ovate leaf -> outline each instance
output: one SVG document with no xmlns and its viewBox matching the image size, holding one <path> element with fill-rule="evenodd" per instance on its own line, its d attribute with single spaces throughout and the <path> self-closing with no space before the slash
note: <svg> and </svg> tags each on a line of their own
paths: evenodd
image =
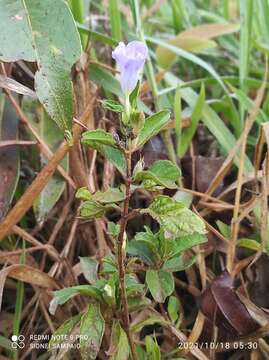
<svg viewBox="0 0 269 360">
<path fill-rule="evenodd" d="M 97 275 L 98 267 L 98 263 L 94 258 L 86 257 L 81 257 L 79 258 L 80 262 L 80 265 L 82 272 L 84 276 L 89 282 L 90 284 L 94 284 L 98 279 L 98 273 Z"/>
<path fill-rule="evenodd" d="M 195 233 L 193 234 L 184 236 L 174 239 L 173 244 L 173 249 L 172 251 L 174 256 L 193 247 L 203 243 L 207 242 L 207 237 L 204 235 L 199 233 Z"/>
<path fill-rule="evenodd" d="M 126 171 L 126 160 L 124 155 L 121 150 L 116 147 L 117 145 L 116 141 L 113 137 L 112 134 L 108 133 L 101 129 L 97 129 L 99 130 L 89 131 L 83 133 L 81 142 L 85 144 L 98 151 L 106 158 L 124 175 Z"/>
<path fill-rule="evenodd" d="M 105 327 L 105 322 L 101 313 L 100 309 L 100 305 L 97 303 L 90 304 L 86 313 L 82 316 L 80 330 L 80 349 L 81 355 L 83 360 L 96 359 L 99 351 L 104 333 Z"/>
<path fill-rule="evenodd" d="M 172 189 L 177 188 L 176 182 L 179 178 L 181 174 L 180 169 L 169 160 L 159 160 L 154 162 L 154 163 L 148 170 L 144 170 L 136 173 L 134 179 L 136 181 L 142 181 L 144 182 L 148 180 L 154 185 L 158 185 L 167 188 Z"/>
<path fill-rule="evenodd" d="M 166 271 L 162 270 L 147 270 L 146 275 L 146 283 L 152 296 L 153 296 L 154 300 L 160 303 L 164 303 L 165 299 L 174 291 L 174 279 L 172 274 Z"/>
<path fill-rule="evenodd" d="M 124 112 L 124 106 L 121 104 L 117 102 L 112 100 L 106 99 L 101 101 L 103 108 L 104 108 L 111 111 L 115 112 L 120 113 Z"/>
<path fill-rule="evenodd" d="M 137 137 L 136 148 L 138 149 L 143 146 L 146 142 L 159 133 L 161 129 L 165 126 L 170 119 L 170 112 L 166 110 L 163 110 L 149 117 L 145 120 L 144 126 L 140 132 L 138 138 Z"/>
<path fill-rule="evenodd" d="M 76 324 L 77 324 L 81 317 L 81 314 L 79 314 L 75 316 L 70 318 L 63 323 L 52 335 L 48 348 L 50 351 L 58 348 L 58 346 L 65 338 L 65 337 L 69 335 Z"/>
<path fill-rule="evenodd" d="M 169 316 L 173 323 L 175 323 L 179 317 L 180 305 L 178 298 L 174 296 L 170 296 L 169 298 L 168 305 L 168 312 Z"/>
<path fill-rule="evenodd" d="M 173 257 L 165 262 L 162 268 L 164 270 L 169 272 L 173 272 L 182 271 L 190 267 L 195 263 L 196 259 L 196 255 L 195 255 L 190 259 L 186 259 L 182 256 L 178 256 L 178 255 L 174 257 Z"/>
<path fill-rule="evenodd" d="M 64 304 L 73 297 L 78 295 L 81 294 L 91 297 L 95 299 L 102 300 L 102 294 L 101 290 L 93 286 L 89 285 L 80 285 L 76 286 L 62 289 L 61 290 L 57 290 L 53 292 L 53 298 L 50 303 L 49 310 L 49 311 L 53 316 L 55 313 L 58 305 L 62 305 Z"/>
<path fill-rule="evenodd" d="M 88 201 L 83 202 L 80 207 L 80 216 L 84 218 L 91 219 L 98 218 L 102 217 L 107 209 L 107 207 L 97 202 L 92 200 L 88 200 Z"/>
<path fill-rule="evenodd" d="M 112 347 L 112 355 L 109 360 L 128 360 L 130 351 L 127 335 L 126 334 L 120 325 L 121 324 L 117 321 L 116 320 L 113 324 L 112 329 L 112 344 L 109 346 Z"/>
<path fill-rule="evenodd" d="M 111 146 L 116 147 L 116 142 L 111 133 L 106 132 L 102 129 L 96 129 L 98 130 L 93 130 L 84 132 L 82 135 L 81 142 L 84 144 L 94 147 L 94 145 L 107 145 Z"/>
<path fill-rule="evenodd" d="M 184 204 L 173 199 L 167 196 L 161 195 L 154 199 L 149 208 L 141 210 L 141 213 L 147 213 L 153 217 L 157 221 L 158 221 L 163 230 L 167 232 L 170 237 L 175 238 L 180 236 L 189 235 L 196 233 L 203 234 L 206 232 L 204 223 L 200 217 L 199 217 L 190 210 L 184 206 Z"/>
<path fill-rule="evenodd" d="M 71 66 L 77 61 L 81 53 L 81 46 L 78 32 L 75 25 L 72 15 L 66 2 L 62 0 L 55 1 L 53 0 L 37 1 L 29 0 L 22 1 L 16 0 L 12 1 L 0 0 L 0 46 L 1 50 L 0 55 L 0 60 L 9 62 L 19 60 L 36 61 L 38 66 L 38 70 L 35 75 L 35 85 L 37 96 L 49 114 L 62 130 L 66 131 L 71 131 L 73 112 L 72 85 L 70 77 Z M 11 38 L 17 41 L 10 41 Z"/>
</svg>

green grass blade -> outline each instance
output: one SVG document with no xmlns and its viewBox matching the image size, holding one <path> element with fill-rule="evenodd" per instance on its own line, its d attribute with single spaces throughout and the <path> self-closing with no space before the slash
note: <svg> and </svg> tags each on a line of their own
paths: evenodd
<svg viewBox="0 0 269 360">
<path fill-rule="evenodd" d="M 110 20 L 111 32 L 112 37 L 118 41 L 118 42 L 122 40 L 122 33 L 121 20 L 121 16 L 119 8 L 119 4 L 120 5 L 118 0 L 109 0 L 109 16 Z"/>
</svg>

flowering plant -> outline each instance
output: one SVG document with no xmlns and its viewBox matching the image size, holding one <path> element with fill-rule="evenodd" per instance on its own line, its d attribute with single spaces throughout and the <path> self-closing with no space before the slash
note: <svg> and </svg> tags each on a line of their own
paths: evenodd
<svg viewBox="0 0 269 360">
<path fill-rule="evenodd" d="M 85 313 L 76 318 L 75 324 L 80 323 L 80 333 L 84 332 L 86 327 L 91 329 L 89 342 L 82 344 L 81 352 L 84 358 L 96 359 L 100 349 L 106 323 L 113 323 L 111 334 L 113 345 L 109 353 L 112 359 L 137 359 L 143 350 L 137 342 L 136 331 L 142 324 L 133 324 L 133 312 L 150 310 L 154 301 L 163 304 L 168 297 L 170 305 L 170 323 L 176 322 L 179 318 L 175 314 L 178 304 L 172 294 L 174 290 L 174 281 L 173 272 L 182 271 L 194 263 L 195 255 L 190 254 L 186 257 L 184 253 L 195 245 L 206 242 L 204 222 L 183 203 L 163 194 L 164 189 L 177 190 L 181 173 L 178 165 L 167 160 L 158 160 L 146 169 L 142 158 L 133 165 L 133 154 L 141 149 L 151 138 L 155 136 L 166 126 L 170 119 L 169 111 L 163 110 L 146 118 L 144 114 L 139 108 L 139 77 L 148 54 L 147 46 L 137 40 L 125 45 L 121 42 L 112 53 L 120 70 L 120 84 L 125 97 L 125 105 L 109 100 L 103 102 L 104 107 L 109 111 L 120 113 L 120 133 L 113 135 L 100 129 L 83 132 L 81 143 L 95 149 L 110 161 L 123 177 L 123 184 L 117 188 L 110 188 L 103 192 L 92 193 L 86 188 L 79 189 L 76 196 L 82 201 L 80 208 L 80 217 L 89 220 L 103 217 L 112 212 L 119 214 L 119 222 L 107 221 L 107 233 L 114 244 L 114 253 L 105 256 L 99 264 L 95 258 L 81 258 L 81 268 L 90 285 L 81 285 L 56 291 L 49 310 L 54 313 L 58 305 L 63 304 L 75 295 L 82 294 L 89 296 L 89 305 Z M 158 232 L 143 226 L 131 239 L 128 233 L 128 221 L 137 216 L 141 218 L 150 217 L 159 224 Z M 152 201 L 146 209 L 134 208 L 130 201 L 140 189 L 151 194 Z M 156 322 L 169 327 L 169 320 L 151 313 L 152 323 Z M 156 343 L 148 338 L 147 352 L 159 351 Z M 144 272 L 143 281 L 138 275 L 138 269 Z"/>
</svg>

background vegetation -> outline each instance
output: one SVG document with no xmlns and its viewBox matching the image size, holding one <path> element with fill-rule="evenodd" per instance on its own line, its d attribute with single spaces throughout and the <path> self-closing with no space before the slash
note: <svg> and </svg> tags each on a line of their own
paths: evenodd
<svg viewBox="0 0 269 360">
<path fill-rule="evenodd" d="M 269 106 L 267 69 L 269 46 L 269 0 L 126 0 L 14 1 L 0 0 L 0 264 L 0 359 L 7 359 L 154 359 L 269 359 L 268 334 L 269 283 L 267 277 L 269 244 L 268 213 L 268 180 Z M 138 97 L 136 91 L 132 95 L 132 106 L 139 115 L 127 126 L 121 119 L 125 110 L 116 65 L 110 54 L 120 41 L 129 42 L 133 40 L 145 42 L 150 49 Z M 31 334 L 48 335 L 51 340 L 33 339 Z M 131 159 L 125 163 L 135 138 Z M 23 335 L 23 347 L 19 346 L 18 335 Z"/>
</svg>

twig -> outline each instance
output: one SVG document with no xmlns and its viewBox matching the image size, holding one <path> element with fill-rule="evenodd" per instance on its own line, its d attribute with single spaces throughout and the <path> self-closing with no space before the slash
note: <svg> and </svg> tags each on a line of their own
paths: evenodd
<svg viewBox="0 0 269 360">
<path fill-rule="evenodd" d="M 16 145 L 36 145 L 37 143 L 36 141 L 32 141 L 16 140 L 7 140 L 3 141 L 0 141 L 0 147 L 4 147 Z"/>
</svg>

